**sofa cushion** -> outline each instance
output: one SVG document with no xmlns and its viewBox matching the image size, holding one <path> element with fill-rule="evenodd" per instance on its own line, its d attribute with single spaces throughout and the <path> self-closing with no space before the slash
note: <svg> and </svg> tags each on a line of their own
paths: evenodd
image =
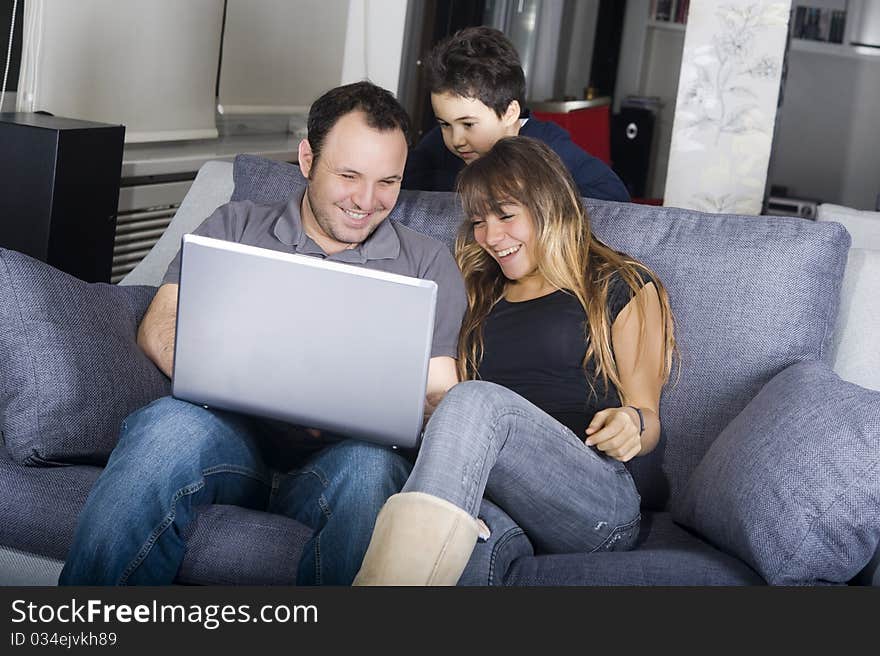
<svg viewBox="0 0 880 656">
<path fill-rule="evenodd" d="M 124 416 L 158 397 L 169 394 L 170 383 L 136 345 L 136 329 L 156 289 L 148 286 L 121 287 L 100 283 L 89 284 L 15 251 L 0 249 L 0 429 L 10 456 L 20 464 L 84 463 L 103 464 L 117 441 L 117 433 Z"/>
<path fill-rule="evenodd" d="M 825 363 L 806 362 L 795 364 L 774 377 L 720 435 L 697 468 L 674 511 L 674 518 L 709 539 L 713 544 L 751 564 L 769 583 L 787 585 L 848 582 L 869 562 L 880 540 L 880 393 L 841 380 Z"/>
<path fill-rule="evenodd" d="M 288 517 L 224 505 L 201 506 L 186 534 L 187 550 L 177 578 L 177 583 L 202 585 L 213 584 L 238 585 L 294 585 L 300 556 L 304 545 L 312 535 L 311 529 Z M 65 559 L 72 541 L 79 514 L 91 489 L 102 470 L 98 467 L 83 465 L 56 467 L 23 467 L 12 461 L 5 449 L 0 448 L 0 545 L 21 552 L 23 562 L 27 553 L 58 560 Z M 17 580 L 2 569 L 4 563 L 0 561 L 0 580 L 12 581 Z"/>
<path fill-rule="evenodd" d="M 199 506 L 197 516 L 187 529 L 186 536 L 187 550 L 176 579 L 176 583 L 202 585 L 296 585 L 298 566 L 305 545 L 314 532 L 296 520 L 284 516 L 228 505 Z"/>
<path fill-rule="evenodd" d="M 650 265 L 667 287 L 676 323 L 676 335 L 680 351 L 680 372 L 664 389 L 661 399 L 662 442 L 650 455 L 632 460 L 630 466 L 646 508 L 668 507 L 667 500 L 677 496 L 716 437 L 771 378 L 794 362 L 809 360 L 831 361 L 831 344 L 849 243 L 847 232 L 838 224 L 814 222 L 792 217 L 716 215 L 681 209 L 595 201 L 588 202 L 595 232 L 602 240 Z"/>
<path fill-rule="evenodd" d="M 570 585 L 577 586 L 703 586 L 761 585 L 765 583 L 758 574 L 741 561 L 718 550 L 672 522 L 669 513 L 650 513 L 643 513 L 639 537 L 634 550 L 596 553 L 547 555 L 519 558 L 514 561 L 505 580 L 505 585 L 546 586 Z"/>
<path fill-rule="evenodd" d="M 91 488 L 102 470 L 96 466 L 81 465 L 58 467 L 24 467 L 13 461 L 6 449 L 0 448 L 0 545 L 21 551 L 61 560 L 65 558 L 71 543 L 79 514 Z"/>
</svg>

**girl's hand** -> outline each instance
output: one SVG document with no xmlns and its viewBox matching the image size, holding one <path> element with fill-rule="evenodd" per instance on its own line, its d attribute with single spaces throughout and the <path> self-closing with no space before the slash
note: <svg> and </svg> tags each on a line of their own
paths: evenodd
<svg viewBox="0 0 880 656">
<path fill-rule="evenodd" d="M 642 443 L 639 431 L 639 421 L 637 413 L 631 408 L 618 407 L 606 409 L 596 413 L 585 431 L 587 436 L 585 443 L 589 446 L 594 446 L 607 455 L 623 462 L 627 462 L 640 453 L 642 449 Z"/>
</svg>

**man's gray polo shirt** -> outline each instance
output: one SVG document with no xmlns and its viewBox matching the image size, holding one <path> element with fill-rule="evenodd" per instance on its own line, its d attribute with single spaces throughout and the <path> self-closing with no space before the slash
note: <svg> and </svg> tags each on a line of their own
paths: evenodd
<svg viewBox="0 0 880 656">
<path fill-rule="evenodd" d="M 432 350 L 432 357 L 443 356 L 456 357 L 459 328 L 466 305 L 466 299 L 461 274 L 448 248 L 441 242 L 386 219 L 375 230 L 366 241 L 354 248 L 329 256 L 303 231 L 300 214 L 301 194 L 281 203 L 270 205 L 259 205 L 249 201 L 234 201 L 221 206 L 195 230 L 194 234 L 290 253 L 297 253 L 374 269 L 436 281 L 438 290 Z M 166 270 L 163 283 L 179 283 L 180 251 Z M 293 300 L 280 298 L 279 303 Z"/>
</svg>

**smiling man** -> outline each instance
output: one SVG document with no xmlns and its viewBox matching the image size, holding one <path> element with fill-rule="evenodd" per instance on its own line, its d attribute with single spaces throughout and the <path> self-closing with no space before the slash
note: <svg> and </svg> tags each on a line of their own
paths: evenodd
<svg viewBox="0 0 880 656">
<path fill-rule="evenodd" d="M 60 584 L 156 585 L 173 583 L 187 548 L 184 536 L 199 504 L 233 504 L 286 515 L 314 529 L 298 566 L 297 584 L 350 584 L 361 565 L 377 515 L 386 499 L 401 489 L 411 464 L 392 449 L 298 427 L 202 407 L 167 397 L 131 414 L 124 422 L 120 441 L 85 503 Z M 438 285 L 435 327 L 428 376 L 428 411 L 456 381 L 455 359 L 459 326 L 465 305 L 463 282 L 451 254 L 444 244 L 386 220 L 397 201 L 407 153 L 407 114 L 390 93 L 365 81 L 330 90 L 310 107 L 307 138 L 299 144 L 299 166 L 307 181 L 305 190 L 274 206 L 238 200 L 219 207 L 194 233 L 284 252 L 304 254 L 378 270 L 434 280 Z M 138 341 L 144 351 L 168 377 L 172 373 L 180 259 L 177 253 L 139 328 Z M 279 298 L 278 303 L 297 303 L 296 298 Z"/>
<path fill-rule="evenodd" d="M 484 26 L 463 29 L 434 47 L 426 63 L 432 106 L 438 125 L 425 135 L 410 155 L 403 183 L 403 188 L 436 191 L 454 190 L 457 175 L 462 168 L 487 152 L 502 137 L 521 135 L 538 139 L 553 149 L 570 171 L 582 196 L 606 200 L 629 201 L 630 197 L 624 184 L 606 164 L 574 144 L 566 131 L 556 124 L 532 119 L 524 105 L 525 79 L 517 52 L 509 40 L 498 30 Z"/>
</svg>

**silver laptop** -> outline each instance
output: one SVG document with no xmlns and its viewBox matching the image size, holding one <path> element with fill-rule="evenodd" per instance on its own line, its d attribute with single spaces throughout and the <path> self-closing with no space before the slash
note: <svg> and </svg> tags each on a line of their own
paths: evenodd
<svg viewBox="0 0 880 656">
<path fill-rule="evenodd" d="M 175 397 L 206 406 L 285 421 L 289 423 L 389 445 L 416 448 L 421 434 L 428 367 L 432 343 L 437 287 L 435 282 L 188 234 L 183 239 L 172 390 Z"/>
</svg>

